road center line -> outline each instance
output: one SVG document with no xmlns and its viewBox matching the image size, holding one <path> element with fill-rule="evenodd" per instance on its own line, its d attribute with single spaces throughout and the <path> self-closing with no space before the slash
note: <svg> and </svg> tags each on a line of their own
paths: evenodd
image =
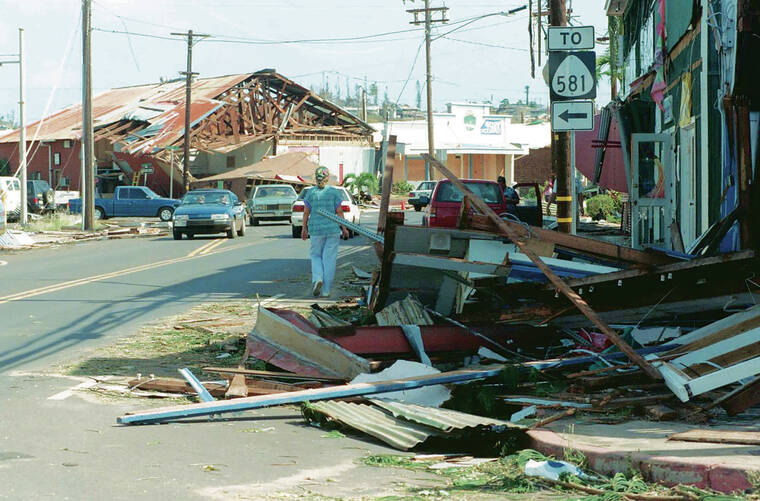
<svg viewBox="0 0 760 501">
<path fill-rule="evenodd" d="M 219 242 L 224 241 L 221 239 L 215 239 L 206 243 L 189 253 L 187 257 L 192 257 L 198 255 Z"/>
<path fill-rule="evenodd" d="M 148 270 L 172 264 L 179 263 L 228 251 L 251 245 L 257 245 L 265 242 L 258 242 L 249 244 L 242 244 L 221 249 L 215 250 L 207 254 L 199 255 L 195 255 L 169 259 L 108 273 L 65 282 L 2 297 L 0 297 L 0 305 L 8 302 L 20 300 L 77 286 L 113 278 L 129 274 Z"/>
<path fill-rule="evenodd" d="M 0 260 L 0 266 L 4 266 L 8 264 L 7 261 Z"/>
</svg>

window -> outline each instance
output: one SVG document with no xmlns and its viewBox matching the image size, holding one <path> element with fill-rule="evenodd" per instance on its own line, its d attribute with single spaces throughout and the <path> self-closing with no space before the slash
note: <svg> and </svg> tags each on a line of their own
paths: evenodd
<svg viewBox="0 0 760 501">
<path fill-rule="evenodd" d="M 30 171 L 30 175 L 29 179 L 32 180 L 40 180 L 42 179 L 41 172 L 37 171 L 32 171 L 31 173 Z"/>
<path fill-rule="evenodd" d="M 127 194 L 126 198 L 131 199 L 147 199 L 148 197 L 146 193 L 141 189 L 137 188 L 128 188 L 127 190 Z"/>
<path fill-rule="evenodd" d="M 235 156 L 227 156 L 226 159 L 226 167 L 229 168 L 234 168 L 235 166 Z"/>
<path fill-rule="evenodd" d="M 503 196 L 500 192 L 500 187 L 494 183 L 469 183 L 465 182 L 465 185 L 476 195 L 489 204 L 498 204 L 503 202 Z M 440 184 L 436 196 L 436 201 L 443 202 L 461 202 L 463 198 L 462 193 L 450 182 Z"/>
<path fill-rule="evenodd" d="M 54 153 L 53 154 L 53 164 L 55 165 L 59 165 L 61 164 L 61 160 L 60 153 L 56 153 L 58 152 Z"/>
<path fill-rule="evenodd" d="M 70 187 L 70 177 L 66 176 L 62 177 L 61 177 L 59 182 L 59 186 L 64 187 Z"/>
<path fill-rule="evenodd" d="M 71 141 L 69 140 L 64 140 L 63 143 L 63 147 L 69 149 L 67 148 L 71 148 Z"/>
</svg>

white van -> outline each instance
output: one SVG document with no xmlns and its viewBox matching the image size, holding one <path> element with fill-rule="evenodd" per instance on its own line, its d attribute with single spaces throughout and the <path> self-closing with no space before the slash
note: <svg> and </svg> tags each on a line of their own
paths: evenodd
<svg viewBox="0 0 760 501">
<path fill-rule="evenodd" d="M 21 185 L 19 179 L 15 177 L 0 177 L 0 193 L 8 220 L 20 218 L 21 208 Z"/>
</svg>

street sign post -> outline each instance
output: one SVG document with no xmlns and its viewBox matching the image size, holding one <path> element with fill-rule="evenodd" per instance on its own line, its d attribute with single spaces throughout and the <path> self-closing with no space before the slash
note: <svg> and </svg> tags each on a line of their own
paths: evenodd
<svg viewBox="0 0 760 501">
<path fill-rule="evenodd" d="M 568 51 L 589 50 L 595 48 L 594 26 L 578 26 L 574 27 L 568 26 L 550 26 L 548 29 L 548 51 Z"/>
<path fill-rule="evenodd" d="M 592 51 L 582 51 L 580 52 L 550 52 L 549 57 L 550 97 L 552 102 L 559 101 L 583 99 L 594 99 L 596 95 L 596 54 Z"/>
<path fill-rule="evenodd" d="M 579 130 L 593 130 L 594 126 L 594 107 L 592 101 L 560 101 L 551 103 L 551 110 L 552 130 L 556 132 Z"/>
</svg>

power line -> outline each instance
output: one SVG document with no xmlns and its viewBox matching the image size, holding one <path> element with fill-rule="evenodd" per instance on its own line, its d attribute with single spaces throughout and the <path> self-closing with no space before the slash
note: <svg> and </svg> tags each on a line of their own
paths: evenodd
<svg viewBox="0 0 760 501">
<path fill-rule="evenodd" d="M 507 46 L 482 42 L 467 40 L 453 38 L 446 36 L 448 37 L 443 37 L 447 40 L 474 45 L 511 50 L 524 52 L 528 52 L 528 49 L 515 47 L 511 47 Z"/>
</svg>

